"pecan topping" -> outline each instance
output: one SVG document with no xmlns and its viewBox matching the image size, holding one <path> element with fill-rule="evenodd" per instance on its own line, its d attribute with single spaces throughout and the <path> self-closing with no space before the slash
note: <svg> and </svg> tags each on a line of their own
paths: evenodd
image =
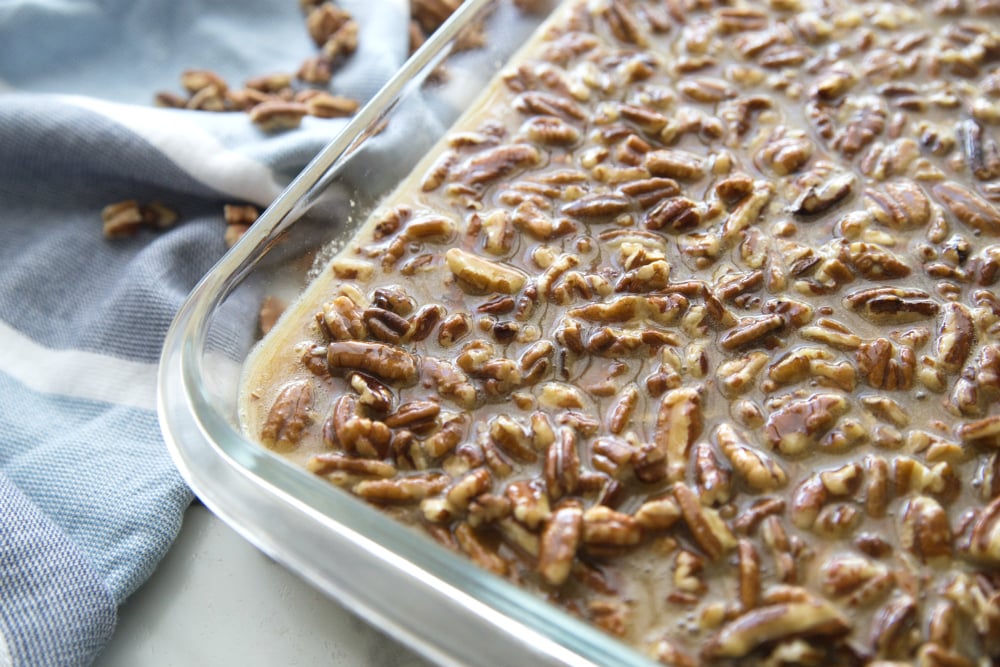
<svg viewBox="0 0 1000 667">
<path fill-rule="evenodd" d="M 995 140 L 984 136 L 984 131 L 981 125 L 973 119 L 967 119 L 957 124 L 956 135 L 970 171 L 981 181 L 986 181 L 1000 176 L 1000 151 Z"/>
<path fill-rule="evenodd" d="M 972 666 L 1000 653 L 1000 299 L 993 288 L 1000 282 L 1000 30 L 996 0 L 852 1 L 569 0 L 558 22 L 549 22 L 462 119 L 329 261 L 305 299 L 273 323 L 259 354 L 251 355 L 242 409 L 249 431 L 324 481 L 353 491 L 467 558 L 668 664 Z M 238 91 L 210 72 L 190 72 L 185 96 L 160 96 L 170 107 L 264 112 L 278 104 L 319 116 L 349 115 L 357 103 L 301 84 L 330 82 L 341 59 L 357 46 L 357 22 L 325 0 L 301 0 L 320 50 L 299 72 L 258 77 Z M 460 0 L 414 0 L 410 36 L 415 47 L 457 7 Z M 110 209 L 111 233 L 173 223 L 135 202 Z M 226 237 L 234 240 L 256 220 L 257 211 L 229 206 Z M 409 137 L 397 128 L 380 136 L 389 154 Z M 465 49 L 487 34 L 475 25 L 458 42 Z M 535 11 L 539 0 L 514 0 L 521 11 Z"/>
<path fill-rule="evenodd" d="M 571 100 L 546 93 L 532 92 L 520 95 L 515 99 L 513 105 L 515 109 L 525 114 L 562 117 L 567 120 L 582 120 L 586 118 L 584 111 L 575 103 Z"/>
</svg>

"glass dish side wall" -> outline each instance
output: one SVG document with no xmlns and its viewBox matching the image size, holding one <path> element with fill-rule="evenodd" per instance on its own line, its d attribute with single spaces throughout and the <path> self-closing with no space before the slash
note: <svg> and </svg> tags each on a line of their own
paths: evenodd
<svg viewBox="0 0 1000 667">
<path fill-rule="evenodd" d="M 294 298 L 302 289 L 318 256 L 329 253 L 409 171 L 455 120 L 541 20 L 541 16 L 522 16 L 509 6 L 494 7 L 486 0 L 470 0 L 307 168 L 195 290 L 179 314 L 165 344 L 160 373 L 160 415 L 166 439 L 179 468 L 205 503 L 258 547 L 386 631 L 390 631 L 441 664 L 484 665 L 511 664 L 650 664 L 642 656 L 538 599 L 485 572 L 370 507 L 241 437 L 238 426 L 237 397 L 242 363 L 256 341 L 258 308 L 265 293 Z M 462 29 L 484 19 L 486 32 L 504 35 L 481 49 L 455 55 L 454 44 Z M 463 85 L 440 85 L 441 64 L 446 62 L 449 79 Z"/>
</svg>

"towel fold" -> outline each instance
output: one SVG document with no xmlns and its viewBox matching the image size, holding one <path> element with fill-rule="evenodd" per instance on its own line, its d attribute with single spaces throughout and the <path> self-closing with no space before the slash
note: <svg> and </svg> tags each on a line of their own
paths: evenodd
<svg viewBox="0 0 1000 667">
<path fill-rule="evenodd" d="M 83 665 L 92 662 L 113 633 L 117 606 L 147 578 L 176 535 L 190 494 L 166 453 L 155 414 L 155 378 L 162 341 L 174 313 L 195 283 L 225 253 L 223 206 L 230 203 L 266 204 L 344 124 L 343 120 L 306 117 L 300 129 L 268 136 L 243 114 L 153 108 L 154 92 L 179 88 L 179 73 L 190 68 L 211 68 L 237 87 L 253 75 L 296 71 L 302 60 L 317 53 L 295 1 L 161 0 L 14 0 L 0 4 L 0 188 L 0 666 Z M 399 0 L 342 1 L 361 26 L 358 50 L 334 75 L 330 91 L 365 100 L 396 70 L 406 57 L 407 5 Z M 178 212 L 177 226 L 167 230 L 142 229 L 132 237 L 109 240 L 102 235 L 101 208 L 124 199 L 160 203 Z"/>
</svg>

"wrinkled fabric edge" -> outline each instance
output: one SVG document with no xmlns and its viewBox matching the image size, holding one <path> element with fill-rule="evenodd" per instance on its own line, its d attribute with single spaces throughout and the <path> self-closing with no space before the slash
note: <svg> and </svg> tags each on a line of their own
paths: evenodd
<svg viewBox="0 0 1000 667">
<path fill-rule="evenodd" d="M 0 319 L 0 339 L 4 344 L 0 352 L 0 372 L 4 372 L 34 391 L 54 395 L 98 401 L 156 411 L 156 384 L 157 364 L 129 360 L 82 350 L 68 349 L 60 350 L 46 347 L 25 336 Z"/>
<path fill-rule="evenodd" d="M 80 666 L 91 664 L 112 636 L 117 620 L 117 606 L 113 596 L 80 549 L 25 496 L 4 474 L 0 473 L 0 574 L 0 632 L 11 667 Z"/>
</svg>

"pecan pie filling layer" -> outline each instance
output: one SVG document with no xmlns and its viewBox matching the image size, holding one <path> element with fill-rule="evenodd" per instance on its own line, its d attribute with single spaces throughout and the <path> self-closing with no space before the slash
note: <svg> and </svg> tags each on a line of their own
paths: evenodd
<svg viewBox="0 0 1000 667">
<path fill-rule="evenodd" d="M 858 664 L 983 665 L 1000 655 L 1000 301 L 1000 182 L 1000 4 L 984 0 L 947 0 L 931 3 L 786 0 L 730 4 L 691 0 L 604 0 L 569 3 L 405 184 L 386 201 L 265 340 L 247 368 L 244 425 L 251 436 L 335 484 L 430 533 L 437 541 L 617 636 L 665 664 Z"/>
</svg>

